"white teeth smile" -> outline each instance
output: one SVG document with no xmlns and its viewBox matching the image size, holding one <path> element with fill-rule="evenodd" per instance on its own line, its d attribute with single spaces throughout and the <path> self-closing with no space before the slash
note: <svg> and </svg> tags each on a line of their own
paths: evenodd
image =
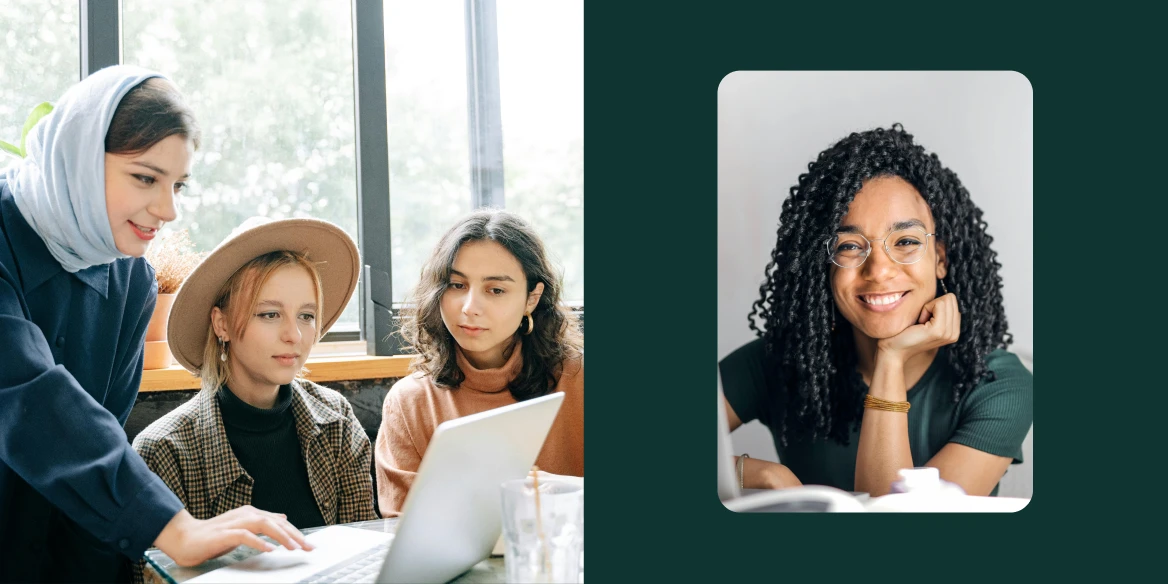
<svg viewBox="0 0 1168 584">
<path fill-rule="evenodd" d="M 131 222 L 133 225 L 143 232 L 148 234 L 152 233 L 157 230 L 151 228 L 145 227 L 141 225 Z"/>
<path fill-rule="evenodd" d="M 861 296 L 861 299 L 868 304 L 877 305 L 885 305 L 894 303 L 902 297 L 907 292 L 896 293 L 883 295 L 871 295 Z"/>
</svg>

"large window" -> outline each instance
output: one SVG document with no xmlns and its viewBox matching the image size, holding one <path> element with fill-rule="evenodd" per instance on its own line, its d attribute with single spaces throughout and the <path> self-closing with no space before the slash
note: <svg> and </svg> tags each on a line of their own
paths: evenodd
<svg viewBox="0 0 1168 584">
<path fill-rule="evenodd" d="M 370 274 L 327 340 L 368 339 L 370 352 L 394 351 L 394 346 L 382 342 L 439 237 L 459 217 L 482 205 L 506 208 L 531 221 L 564 273 L 566 300 L 583 305 L 583 1 L 479 0 L 420 2 L 409 0 L 287 0 L 283 2 L 225 2 L 210 0 L 123 0 L 119 3 L 96 0 L 11 0 L 0 5 L 6 48 L 0 72 L 0 139 L 17 140 L 26 114 L 37 102 L 54 100 L 81 76 L 117 61 L 155 69 L 175 80 L 196 112 L 204 134 L 189 189 L 179 200 L 180 218 L 172 228 L 187 228 L 200 251 L 210 250 L 249 216 L 324 218 L 343 227 L 358 241 Z"/>
<path fill-rule="evenodd" d="M 204 137 L 194 160 L 192 182 L 180 201 L 180 218 L 171 227 L 188 228 L 198 249 L 210 251 L 249 216 L 260 215 L 272 218 L 315 217 L 335 223 L 357 238 L 356 166 L 354 156 L 354 116 L 352 30 L 349 3 L 312 0 L 287 0 L 280 2 L 235 2 L 175 0 L 123 0 L 123 62 L 161 71 L 173 79 L 197 113 Z M 359 293 L 333 329 L 358 331 Z"/>
<path fill-rule="evenodd" d="M 583 1 L 524 0 L 448 2 L 417 2 L 413 0 L 388 0 L 385 4 L 386 79 L 388 108 L 394 302 L 401 302 L 416 283 L 423 262 L 444 230 L 478 203 L 472 191 L 471 138 L 477 132 L 480 139 L 502 147 L 502 166 L 489 170 L 503 174 L 503 188 L 485 203 L 518 213 L 534 225 L 564 273 L 566 300 L 583 305 Z M 468 88 L 474 79 L 496 78 L 498 94 L 491 94 L 492 84 L 476 97 Z"/>
<path fill-rule="evenodd" d="M 472 209 L 468 140 L 466 45 L 463 2 L 418 2 L 414 0 L 388 0 L 385 4 L 386 86 L 389 152 L 393 302 L 403 302 L 416 282 L 428 254 L 444 231 Z"/>
<path fill-rule="evenodd" d="M 551 254 L 558 259 L 564 271 L 565 299 L 582 304 L 584 296 L 583 281 L 584 143 L 583 1 L 502 0 L 498 4 L 498 34 L 506 208 L 525 217 L 538 228 Z"/>
<path fill-rule="evenodd" d="M 26 119 L 33 107 L 42 102 L 55 100 L 80 79 L 79 50 L 79 6 L 77 0 L 6 0 L 0 4 L 0 30 L 3 56 L 0 60 L 0 139 L 19 147 L 22 129 Z M 0 168 L 6 167 L 14 159 L 5 154 L 0 154 Z"/>
</svg>

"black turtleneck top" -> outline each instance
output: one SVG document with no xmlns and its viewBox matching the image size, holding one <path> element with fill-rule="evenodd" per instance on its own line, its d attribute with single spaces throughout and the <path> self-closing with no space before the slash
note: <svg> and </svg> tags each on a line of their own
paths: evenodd
<svg viewBox="0 0 1168 584">
<path fill-rule="evenodd" d="M 321 526 L 325 523 L 309 484 L 306 464 L 297 435 L 290 384 L 279 387 L 276 403 L 271 409 L 260 409 L 246 403 L 224 386 L 217 395 L 228 440 L 235 456 L 243 468 L 254 480 L 251 506 L 267 511 L 285 514 L 291 524 L 300 529 Z"/>
</svg>

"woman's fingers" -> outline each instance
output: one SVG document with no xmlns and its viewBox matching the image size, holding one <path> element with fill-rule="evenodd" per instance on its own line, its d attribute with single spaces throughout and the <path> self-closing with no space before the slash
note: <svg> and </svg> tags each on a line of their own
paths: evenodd
<svg viewBox="0 0 1168 584">
<path fill-rule="evenodd" d="M 268 512 L 246 505 L 224 515 L 224 517 L 235 514 L 235 519 L 240 519 L 246 522 L 243 526 L 253 532 L 269 536 L 288 549 L 297 549 L 312 550 L 313 546 L 306 541 L 302 533 L 288 521 L 285 514 Z"/>
<path fill-rule="evenodd" d="M 313 549 L 312 544 L 306 540 L 304 535 L 293 525 L 286 519 L 286 515 L 281 514 L 279 515 L 274 515 L 269 519 L 278 529 L 300 549 L 308 551 Z M 288 543 L 283 540 L 279 540 L 284 547 L 288 547 Z"/>
<path fill-rule="evenodd" d="M 922 309 L 920 316 L 919 316 L 917 324 L 925 324 L 931 319 L 933 315 L 932 306 L 932 302 L 925 305 Z"/>
<path fill-rule="evenodd" d="M 193 520 L 180 542 L 173 546 L 169 545 L 162 549 L 181 566 L 192 566 L 221 555 L 240 545 L 244 545 L 260 551 L 272 551 L 276 547 L 259 536 L 264 534 L 289 550 L 301 549 L 308 551 L 314 549 L 299 530 L 287 521 L 286 515 L 266 512 L 249 506 L 244 506 L 205 521 Z"/>
<path fill-rule="evenodd" d="M 903 353 L 908 357 L 920 352 L 956 342 L 960 333 L 960 315 L 955 295 L 951 293 L 928 301 L 922 308 L 917 322 L 891 338 L 881 340 L 878 345 L 880 349 Z"/>
<path fill-rule="evenodd" d="M 929 301 L 923 307 L 917 323 L 925 325 L 930 337 L 944 344 L 949 344 L 956 341 L 960 330 L 960 317 L 955 295 L 950 293 Z"/>
<path fill-rule="evenodd" d="M 253 542 L 263 542 L 255 534 L 266 535 L 288 549 L 297 549 L 312 550 L 313 546 L 306 540 L 301 532 L 286 519 L 286 515 L 264 511 L 248 505 L 233 510 L 215 518 L 222 522 L 222 528 L 234 531 L 240 529 L 245 530 L 255 538 Z M 234 545 L 246 544 L 257 549 L 265 549 L 262 547 L 243 542 L 238 542 Z"/>
<path fill-rule="evenodd" d="M 314 549 L 314 547 L 297 528 L 287 521 L 286 516 L 282 516 L 279 520 L 282 524 L 284 529 L 300 547 L 306 551 L 310 551 Z"/>
<path fill-rule="evenodd" d="M 262 552 L 277 549 L 273 545 L 265 541 L 244 528 L 226 528 L 221 525 L 209 525 L 201 529 L 198 535 L 178 549 L 166 553 L 179 565 L 185 567 L 195 566 L 213 558 L 219 557 L 242 544 Z"/>
<path fill-rule="evenodd" d="M 254 518 L 252 523 L 247 526 L 251 531 L 269 536 L 287 549 L 293 550 L 300 549 L 311 550 L 312 546 L 306 541 L 301 533 L 285 519 L 280 518 L 279 516 L 260 511 Z"/>
<path fill-rule="evenodd" d="M 934 310 L 937 315 L 937 330 L 938 338 L 946 345 L 957 341 L 960 331 L 960 316 L 955 295 L 950 293 L 936 299 L 937 304 Z"/>
<path fill-rule="evenodd" d="M 273 551 L 276 547 L 250 531 L 246 529 L 234 529 L 227 532 L 228 540 L 232 542 L 232 548 L 242 544 L 262 552 Z"/>
</svg>

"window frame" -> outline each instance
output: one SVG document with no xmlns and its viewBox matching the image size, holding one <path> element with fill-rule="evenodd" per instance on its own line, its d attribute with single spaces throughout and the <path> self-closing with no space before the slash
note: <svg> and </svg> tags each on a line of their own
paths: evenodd
<svg viewBox="0 0 1168 584">
<path fill-rule="evenodd" d="M 351 0 L 358 224 L 357 242 L 363 262 L 360 286 L 358 330 L 329 331 L 322 339 L 321 343 L 364 341 L 368 356 L 390 356 L 404 353 L 399 331 L 404 304 L 392 302 L 392 282 L 389 159 L 387 98 L 386 94 L 384 9 L 383 2 Z M 468 93 L 467 98 L 470 147 L 471 209 L 486 207 L 504 208 L 504 174 L 496 11 L 496 0 L 465 0 Z M 122 0 L 79 0 L 80 80 L 105 67 L 122 63 Z M 583 304 L 570 307 L 583 324 Z"/>
</svg>

